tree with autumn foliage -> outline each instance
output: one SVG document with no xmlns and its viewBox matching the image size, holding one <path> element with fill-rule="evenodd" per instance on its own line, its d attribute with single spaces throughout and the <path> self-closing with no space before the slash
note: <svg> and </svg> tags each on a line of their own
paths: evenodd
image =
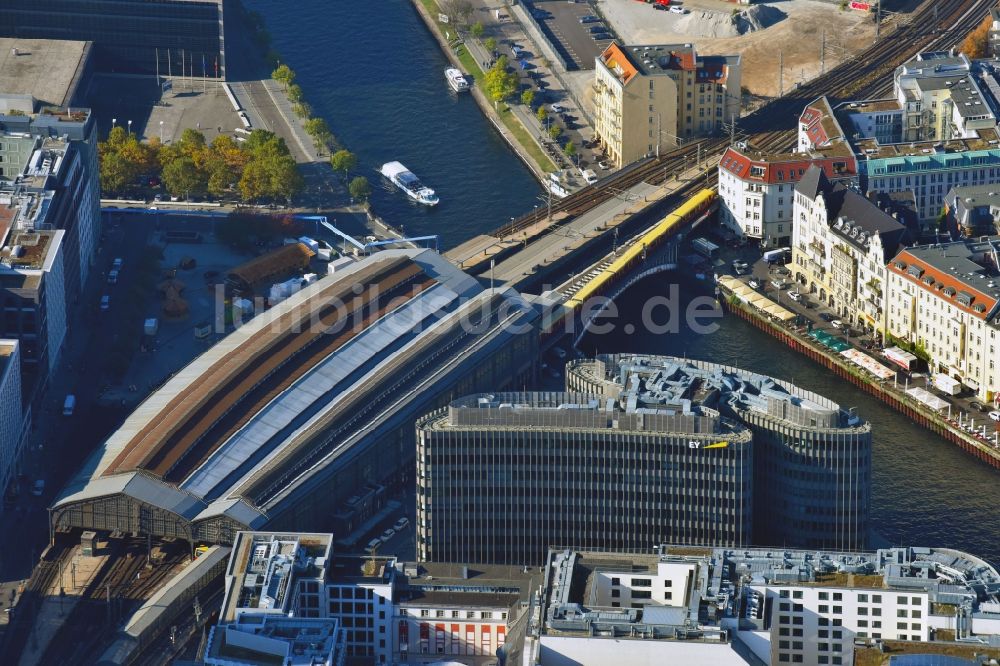
<svg viewBox="0 0 1000 666">
<path fill-rule="evenodd" d="M 981 24 L 970 33 L 968 35 L 962 44 L 961 51 L 971 59 L 985 58 L 989 56 L 989 33 L 992 26 L 992 16 L 987 16 Z"/>
</svg>

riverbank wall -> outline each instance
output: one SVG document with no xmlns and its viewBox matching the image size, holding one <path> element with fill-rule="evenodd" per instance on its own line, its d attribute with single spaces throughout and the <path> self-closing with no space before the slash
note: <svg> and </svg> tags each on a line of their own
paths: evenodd
<svg viewBox="0 0 1000 666">
<path fill-rule="evenodd" d="M 497 112 L 485 94 L 479 87 L 477 80 L 470 88 L 470 92 L 484 114 L 495 129 L 543 186 L 547 186 L 548 177 L 544 170 L 531 157 L 520 143 L 504 125 Z M 441 32 L 437 22 L 420 0 L 411 0 L 411 3 L 424 23 L 430 33 L 438 43 L 441 49 L 452 65 L 459 69 L 464 69 L 461 61 L 450 43 Z M 463 44 L 460 48 L 468 48 Z M 446 85 L 442 78 L 442 86 Z"/>
<path fill-rule="evenodd" d="M 948 419 L 947 415 L 930 411 L 899 388 L 868 375 L 858 368 L 845 362 L 805 338 L 794 330 L 787 328 L 740 302 L 731 302 L 732 293 L 719 285 L 719 301 L 724 311 L 740 318 L 780 341 L 795 351 L 804 355 L 846 381 L 878 399 L 933 433 L 958 446 L 964 451 L 992 467 L 1000 469 L 1000 451 L 991 444 L 963 430 L 956 421 Z"/>
</svg>

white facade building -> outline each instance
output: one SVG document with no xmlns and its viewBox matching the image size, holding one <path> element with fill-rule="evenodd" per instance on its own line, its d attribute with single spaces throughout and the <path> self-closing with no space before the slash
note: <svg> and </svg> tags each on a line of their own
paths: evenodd
<svg viewBox="0 0 1000 666">
<path fill-rule="evenodd" d="M 861 652 L 867 664 L 889 640 L 892 652 L 918 655 L 942 652 L 969 658 L 997 640 L 1000 620 L 997 586 L 1000 575 L 991 565 L 970 555 L 949 549 L 897 548 L 861 553 L 750 549 L 733 550 L 662 546 L 652 555 L 556 551 L 550 553 L 543 599 L 526 642 L 526 656 L 542 666 L 600 666 L 610 663 L 710 666 L 737 664 L 804 664 L 808 666 L 852 666 Z M 660 590 L 674 590 L 671 598 L 661 597 Z"/>
<path fill-rule="evenodd" d="M 467 663 L 484 664 L 497 662 L 497 651 L 505 646 L 511 625 L 522 615 L 521 605 L 539 585 L 538 572 L 513 567 L 400 562 L 392 557 L 331 555 L 332 535 L 327 534 L 239 532 L 233 549 L 219 631 L 246 616 L 293 617 L 305 623 L 336 619 L 345 656 L 353 663 L 394 664 L 429 664 L 452 658 Z M 246 584 L 249 572 L 253 585 Z"/>
<path fill-rule="evenodd" d="M 879 331 L 884 330 L 884 291 L 886 264 L 906 239 L 906 227 L 859 193 L 841 184 L 832 185 L 817 167 L 811 167 L 796 188 L 794 207 L 795 222 L 792 247 L 793 275 L 803 291 L 807 291 L 825 305 L 836 311 L 841 318 L 853 325 Z"/>
<path fill-rule="evenodd" d="M 888 333 L 898 339 L 919 346 L 928 357 L 931 371 L 945 373 L 973 390 L 981 400 L 995 402 L 1000 398 L 1000 235 L 910 248 L 898 253 L 888 265 L 886 290 Z"/>
<path fill-rule="evenodd" d="M 830 150 L 778 155 L 763 154 L 752 150 L 744 144 L 729 147 L 721 158 L 718 169 L 719 216 L 722 223 L 739 237 L 758 241 L 764 248 L 789 247 L 792 241 L 794 186 L 812 165 L 822 168 L 829 179 L 857 179 L 856 162 L 850 150 Z"/>
</svg>

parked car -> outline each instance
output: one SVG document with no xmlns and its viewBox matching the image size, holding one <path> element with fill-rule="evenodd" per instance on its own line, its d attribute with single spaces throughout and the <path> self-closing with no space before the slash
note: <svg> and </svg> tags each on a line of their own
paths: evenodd
<svg viewBox="0 0 1000 666">
<path fill-rule="evenodd" d="M 110 308 L 110 297 L 107 293 L 101 297 L 100 304 L 100 311 L 108 311 Z"/>
<path fill-rule="evenodd" d="M 609 40 L 613 39 L 609 33 L 605 32 L 595 33 L 591 34 L 592 39 L 596 41 Z"/>
<path fill-rule="evenodd" d="M 599 23 L 588 27 L 588 32 L 592 33 L 592 34 L 596 33 L 607 32 L 607 29 L 605 25 Z"/>
<path fill-rule="evenodd" d="M 404 516 L 399 519 L 394 525 L 394 529 L 398 532 L 402 530 L 408 526 L 409 522 L 408 518 Z"/>
<path fill-rule="evenodd" d="M 367 547 L 366 545 L 366 550 L 373 551 L 379 547 L 382 543 L 382 539 L 376 538 L 368 542 Z"/>
<path fill-rule="evenodd" d="M 748 285 L 753 289 L 759 289 L 761 285 L 761 283 L 756 279 L 753 279 L 749 280 Z"/>
<path fill-rule="evenodd" d="M 991 420 L 998 422 L 1000 422 L 1000 411 L 993 411 L 988 414 L 988 415 Z"/>
<path fill-rule="evenodd" d="M 603 170 L 609 170 L 610 166 L 608 162 L 604 161 L 600 161 L 599 163 L 598 161 L 598 167 Z"/>
<path fill-rule="evenodd" d="M 785 285 L 784 281 L 779 279 L 775 279 L 770 282 L 771 286 L 779 290 L 784 289 Z"/>
<path fill-rule="evenodd" d="M 566 110 L 565 107 L 564 107 L 559 104 L 551 104 L 549 108 L 551 112 L 558 113 L 562 113 Z"/>
<path fill-rule="evenodd" d="M 523 48 L 515 44 L 511 46 L 511 51 L 515 59 L 520 57 L 520 55 L 523 50 Z"/>
<path fill-rule="evenodd" d="M 841 320 L 835 319 L 829 322 L 834 329 L 840 329 L 845 328 L 845 324 Z"/>
<path fill-rule="evenodd" d="M 107 280 L 108 284 L 116 284 L 118 280 L 119 274 L 118 270 L 113 269 L 108 273 Z"/>
<path fill-rule="evenodd" d="M 985 413 L 990 411 L 989 407 L 981 403 L 976 401 L 970 402 L 970 407 L 979 411 Z"/>
<path fill-rule="evenodd" d="M 43 479 L 39 479 L 34 482 L 31 493 L 32 495 L 37 497 L 43 495 L 45 487 L 45 482 Z"/>
<path fill-rule="evenodd" d="M 123 262 L 122 258 L 115 258 L 112 265 L 112 269 L 120 271 L 122 267 L 123 263 Z"/>
<path fill-rule="evenodd" d="M 791 291 L 793 292 L 789 292 L 789 297 L 794 301 L 798 302 L 801 300 L 802 296 L 800 292 L 796 291 Z"/>
<path fill-rule="evenodd" d="M 819 313 L 819 318 L 828 323 L 835 320 L 835 316 L 829 313 Z"/>
<path fill-rule="evenodd" d="M 690 12 L 685 8 L 675 6 L 669 6 L 669 12 L 677 14 L 686 14 Z"/>
<path fill-rule="evenodd" d="M 380 538 L 383 543 L 387 542 L 390 539 L 396 534 L 395 530 L 392 528 L 387 528 L 382 534 Z"/>
<path fill-rule="evenodd" d="M 592 15 L 587 15 L 580 17 L 579 22 L 582 24 L 597 22 L 601 20 L 598 16 Z"/>
</svg>

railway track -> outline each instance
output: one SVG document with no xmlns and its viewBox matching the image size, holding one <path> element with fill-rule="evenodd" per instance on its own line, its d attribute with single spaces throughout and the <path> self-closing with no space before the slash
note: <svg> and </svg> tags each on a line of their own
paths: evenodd
<svg viewBox="0 0 1000 666">
<path fill-rule="evenodd" d="M 835 103 L 847 99 L 877 98 L 891 92 L 891 77 L 897 67 L 920 51 L 948 49 L 956 45 L 986 17 L 994 0 L 925 0 L 902 24 L 898 24 L 868 49 L 842 62 L 825 74 L 768 103 L 739 121 L 741 131 L 749 135 L 749 141 L 759 150 L 766 152 L 788 151 L 796 140 L 796 122 L 803 105 L 825 94 Z M 728 138 L 706 138 L 686 145 L 655 158 L 649 158 L 630 165 L 591 188 L 586 188 L 552 204 L 552 213 L 566 212 L 568 219 L 582 214 L 642 182 L 660 184 L 673 172 L 692 164 L 699 153 L 711 164 L 728 145 Z M 502 239 L 537 222 L 539 212 L 533 211 L 494 231 L 490 234 Z M 709 173 L 708 184 L 715 185 L 717 175 Z"/>
</svg>

